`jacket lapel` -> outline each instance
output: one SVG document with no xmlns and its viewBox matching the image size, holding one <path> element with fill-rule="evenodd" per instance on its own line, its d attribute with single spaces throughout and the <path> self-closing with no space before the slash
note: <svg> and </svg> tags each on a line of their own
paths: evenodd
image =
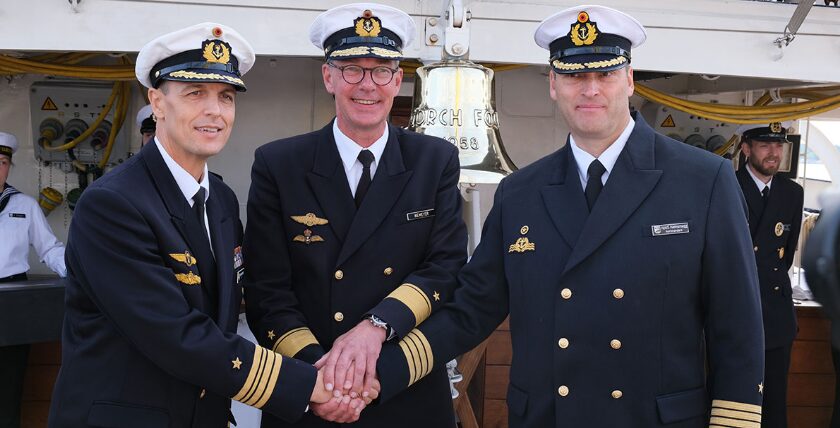
<svg viewBox="0 0 840 428">
<path fill-rule="evenodd" d="M 403 161 L 399 139 L 403 132 L 397 128 L 389 125 L 389 137 L 383 153 L 381 165 L 378 166 L 370 187 L 350 226 L 347 236 L 338 258 L 336 265 L 340 265 L 358 249 L 376 229 L 388 214 L 412 175 L 412 171 L 406 169 Z"/>
<path fill-rule="evenodd" d="M 554 224 L 569 247 L 574 247 L 577 242 L 580 232 L 588 214 L 588 210 L 572 152 L 568 144 L 553 154 L 557 167 L 554 171 L 554 176 L 550 179 L 549 184 L 543 187 L 541 193 L 548 213 Z"/>
<path fill-rule="evenodd" d="M 569 271 L 588 257 L 619 229 L 654 189 L 662 174 L 661 170 L 655 169 L 654 149 L 655 133 L 637 114 L 634 118 L 636 122 L 635 127 L 619 157 L 594 207 L 585 222 L 578 241 L 574 247 L 565 267 L 564 273 Z"/>
<path fill-rule="evenodd" d="M 332 122 L 320 130 L 315 156 L 314 163 L 312 171 L 308 173 L 307 178 L 310 186 L 323 211 L 324 215 L 333 231 L 340 241 L 344 242 L 356 209 L 349 186 L 335 142 L 332 129 Z"/>
<path fill-rule="evenodd" d="M 218 201 L 218 196 L 211 191 L 207 204 L 207 214 L 212 246 L 215 257 L 216 264 L 218 299 L 218 316 L 217 325 L 226 326 L 231 313 L 231 294 L 235 291 L 233 287 L 229 287 L 233 278 L 232 266 L 233 262 L 232 245 L 233 241 L 232 230 L 229 226 L 230 213 L 226 212 Z"/>
<path fill-rule="evenodd" d="M 165 206 L 171 217 L 173 224 L 183 238 L 192 249 L 195 243 L 190 242 L 185 221 L 189 206 L 167 166 L 156 145 L 152 142 L 145 145 L 138 156 L 142 156 L 153 182 L 162 198 Z"/>
<path fill-rule="evenodd" d="M 757 226 L 760 221 L 765 210 L 762 210 L 763 204 L 762 197 L 754 181 L 746 169 L 746 165 L 742 164 L 738 170 L 736 175 L 749 208 L 750 214 L 750 224 Z M 750 228 L 755 230 L 755 227 Z"/>
</svg>

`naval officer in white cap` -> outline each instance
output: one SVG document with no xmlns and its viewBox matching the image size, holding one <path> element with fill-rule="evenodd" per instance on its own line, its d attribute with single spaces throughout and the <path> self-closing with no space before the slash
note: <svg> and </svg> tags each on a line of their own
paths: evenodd
<svg viewBox="0 0 840 428">
<path fill-rule="evenodd" d="M 646 39 L 645 28 L 633 18 L 609 7 L 581 5 L 560 12 L 543 21 L 534 33 L 537 44 L 548 50 L 551 69 L 549 93 L 571 132 L 564 148 L 506 177 L 499 185 L 477 250 L 461 272 L 453 301 L 420 325 L 412 338 L 424 339 L 385 345 L 378 360 L 382 399 L 387 399 L 417 379 L 417 360 L 442 364 L 483 341 L 509 314 L 513 352 L 507 396 L 509 427 L 623 427 L 628 428 L 733 426 L 758 428 L 761 418 L 763 362 L 763 340 L 757 278 L 744 205 L 734 172 L 726 160 L 655 133 L 628 105 L 633 91 L 632 51 Z"/>
<path fill-rule="evenodd" d="M 325 61 L 321 69 L 325 88 L 335 99 L 335 119 L 318 131 L 269 143 L 257 149 L 252 171 L 252 182 L 248 203 L 248 223 L 243 250 L 248 262 L 246 296 L 248 322 L 260 344 L 323 368 L 325 383 L 337 394 L 344 392 L 365 398 L 376 388 L 376 361 L 383 341 L 403 338 L 447 301 L 455 287 L 455 274 L 466 258 L 466 230 L 461 217 L 461 201 L 457 186 L 459 174 L 458 151 L 452 144 L 435 137 L 420 135 L 389 124 L 387 120 L 404 75 L 398 61 L 417 34 L 414 19 L 401 10 L 373 3 L 356 3 L 336 7 L 319 15 L 310 27 L 310 41 L 324 53 Z M 447 373 L 442 366 L 397 398 L 369 407 L 360 415 L 345 402 L 313 407 L 313 413 L 292 426 L 264 415 L 263 427 L 335 427 L 335 422 L 373 428 L 397 426 L 405 428 L 451 427 L 455 424 Z"/>
<path fill-rule="evenodd" d="M 70 229 L 67 252 L 66 312 L 62 338 L 62 365 L 51 404 L 49 427 L 227 427 L 231 422 L 230 399 L 260 408 L 289 422 L 301 418 L 310 401 L 324 402 L 330 398 L 312 365 L 282 356 L 235 335 L 241 296 L 241 278 L 246 267 L 240 248 L 242 233 L 237 199 L 230 188 L 207 171 L 206 161 L 225 147 L 233 125 L 237 93 L 246 90 L 242 77 L 252 66 L 256 55 L 248 42 L 233 29 L 214 23 L 203 23 L 158 37 L 141 48 L 136 65 L 137 78 L 146 87 L 157 123 L 156 137 L 136 155 L 89 186 L 78 203 Z"/>
</svg>

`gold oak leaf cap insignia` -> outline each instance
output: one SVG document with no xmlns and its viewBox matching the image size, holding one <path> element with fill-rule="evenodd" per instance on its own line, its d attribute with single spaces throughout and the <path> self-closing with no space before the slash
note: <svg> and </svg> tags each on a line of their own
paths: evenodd
<svg viewBox="0 0 840 428">
<path fill-rule="evenodd" d="M 202 44 L 202 52 L 203 58 L 209 62 L 214 63 L 226 64 L 230 63 L 231 48 L 229 44 L 220 40 L 215 39 L 213 40 L 205 40 Z"/>
</svg>

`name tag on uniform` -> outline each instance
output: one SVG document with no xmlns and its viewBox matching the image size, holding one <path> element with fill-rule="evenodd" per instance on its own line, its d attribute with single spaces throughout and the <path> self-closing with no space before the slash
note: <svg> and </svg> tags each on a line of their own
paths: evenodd
<svg viewBox="0 0 840 428">
<path fill-rule="evenodd" d="M 10 212 L 9 217 L 16 218 L 26 218 L 26 214 L 24 213 L 11 213 Z"/>
<path fill-rule="evenodd" d="M 679 223 L 674 223 L 658 225 L 651 225 L 651 232 L 653 236 L 664 236 L 680 234 L 686 234 L 690 232 L 689 228 L 689 224 L 686 222 Z"/>
<path fill-rule="evenodd" d="M 420 220 L 436 216 L 434 215 L 434 209 L 429 209 L 425 210 L 411 212 L 406 214 L 406 220 L 409 221 Z"/>
</svg>

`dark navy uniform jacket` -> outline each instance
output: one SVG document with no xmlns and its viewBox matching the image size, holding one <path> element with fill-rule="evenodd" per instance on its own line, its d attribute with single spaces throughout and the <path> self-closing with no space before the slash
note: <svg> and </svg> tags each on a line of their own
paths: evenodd
<svg viewBox="0 0 840 428">
<path fill-rule="evenodd" d="M 62 365 L 53 394 L 49 424 L 53 428 L 103 427 L 186 428 L 228 427 L 230 397 L 291 420 L 301 417 L 308 404 L 316 373 L 310 365 L 280 356 L 251 343 L 235 334 L 241 296 L 236 274 L 244 267 L 238 250 L 242 236 L 235 194 L 220 180 L 210 176 L 210 195 L 206 205 L 213 252 L 193 234 L 198 222 L 155 144 L 147 144 L 141 152 L 88 187 L 76 206 L 67 246 L 66 310 L 62 336 Z"/>
<path fill-rule="evenodd" d="M 777 177 L 773 179 L 766 207 L 763 203 L 761 193 L 744 165 L 737 172 L 738 179 L 749 208 L 749 223 L 759 278 L 763 315 L 766 350 L 791 345 L 795 337 L 797 329 L 795 310 L 793 305 L 791 283 L 788 272 L 793 263 L 801 227 L 804 196 L 803 188 L 791 180 L 781 177 Z"/>
<path fill-rule="evenodd" d="M 256 151 L 249 197 L 244 253 L 248 263 L 245 291 L 248 321 L 260 344 L 284 355 L 315 363 L 338 337 L 357 325 L 367 313 L 376 315 L 391 325 L 401 338 L 449 299 L 456 284 L 455 275 L 466 259 L 466 230 L 461 215 L 461 200 L 457 185 L 459 174 L 458 150 L 446 141 L 390 126 L 389 135 L 381 160 L 361 206 L 357 211 L 333 135 L 332 123 L 318 131 L 265 144 Z M 453 426 L 454 418 L 446 370 L 439 368 L 423 381 L 384 405 L 367 407 L 353 426 L 378 428 L 392 426 L 423 428 Z M 309 427 L 333 426 L 308 413 L 296 426 Z M 283 426 L 278 420 L 263 416 L 263 427 Z"/>
<path fill-rule="evenodd" d="M 378 363 L 383 401 L 423 376 L 430 369 L 480 343 L 509 313 L 513 353 L 507 399 L 510 427 L 664 427 L 697 428 L 711 425 L 759 427 L 764 354 L 758 284 L 747 225 L 746 206 L 729 162 L 655 133 L 636 113 L 634 128 L 590 214 L 569 145 L 506 178 L 499 184 L 477 251 L 459 275 L 459 286 L 452 301 L 398 344 L 384 348 Z"/>
</svg>

